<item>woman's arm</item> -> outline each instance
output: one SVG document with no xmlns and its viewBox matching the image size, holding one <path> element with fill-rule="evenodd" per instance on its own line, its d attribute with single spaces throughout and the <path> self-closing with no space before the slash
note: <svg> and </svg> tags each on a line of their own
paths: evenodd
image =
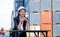
<svg viewBox="0 0 60 37">
<path fill-rule="evenodd" d="M 29 24 L 27 22 L 26 24 L 26 28 L 24 29 L 28 30 L 28 28 Z"/>
<path fill-rule="evenodd" d="M 28 30 L 29 24 L 29 20 L 28 19 L 24 19 L 27 21 L 25 29 Z"/>
</svg>

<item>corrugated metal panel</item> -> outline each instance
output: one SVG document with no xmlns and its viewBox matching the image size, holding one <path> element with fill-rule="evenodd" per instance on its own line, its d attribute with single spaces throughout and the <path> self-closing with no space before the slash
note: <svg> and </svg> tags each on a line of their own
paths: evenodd
<svg viewBox="0 0 60 37">
<path fill-rule="evenodd" d="M 40 14 L 38 12 L 36 13 L 31 12 L 30 15 L 30 24 L 39 24 L 40 22 Z"/>
<path fill-rule="evenodd" d="M 40 0 L 30 0 L 29 3 L 29 10 L 32 11 L 40 11 Z"/>
<path fill-rule="evenodd" d="M 49 30 L 48 33 L 48 37 L 52 37 L 52 11 L 50 10 L 51 11 L 47 10 L 43 10 L 45 11 L 41 11 L 41 16 L 40 14 L 41 21 L 41 25 L 40 26 L 41 30 Z M 42 36 L 41 35 L 41 37 L 42 37 Z"/>
<path fill-rule="evenodd" d="M 51 0 L 41 0 L 41 10 L 51 10 Z"/>
<path fill-rule="evenodd" d="M 59 3 L 60 5 L 60 0 L 53 0 L 53 10 L 60 10 L 60 6 Z"/>
<path fill-rule="evenodd" d="M 60 36 L 60 12 L 54 12 L 53 15 L 53 35 L 56 36 Z"/>
<path fill-rule="evenodd" d="M 53 15 L 53 23 L 60 23 L 60 12 L 54 12 Z"/>
<path fill-rule="evenodd" d="M 50 30 L 48 32 L 48 36 L 52 37 L 52 24 L 41 24 L 40 26 L 41 30 Z M 41 35 L 42 35 L 42 34 L 41 33 Z"/>
<path fill-rule="evenodd" d="M 40 27 L 41 25 L 41 30 L 52 30 L 52 24 L 41 24 Z"/>
<path fill-rule="evenodd" d="M 44 10 L 46 11 L 41 11 L 41 23 L 52 23 L 52 11 Z"/>
<path fill-rule="evenodd" d="M 53 35 L 56 36 L 60 36 L 60 24 L 58 25 L 54 24 L 56 25 L 53 25 Z"/>
</svg>

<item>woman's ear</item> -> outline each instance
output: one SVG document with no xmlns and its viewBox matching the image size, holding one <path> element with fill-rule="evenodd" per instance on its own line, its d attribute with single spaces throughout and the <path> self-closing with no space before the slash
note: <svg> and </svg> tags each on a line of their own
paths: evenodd
<svg viewBox="0 0 60 37">
<path fill-rule="evenodd" d="M 21 15 L 19 13 L 18 11 L 18 15 Z"/>
<path fill-rule="evenodd" d="M 18 11 L 18 17 L 20 15 Z"/>
</svg>

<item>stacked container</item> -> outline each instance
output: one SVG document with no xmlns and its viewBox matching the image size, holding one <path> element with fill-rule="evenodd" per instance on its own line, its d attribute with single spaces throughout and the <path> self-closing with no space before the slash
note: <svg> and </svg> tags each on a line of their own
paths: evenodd
<svg viewBox="0 0 60 37">
<path fill-rule="evenodd" d="M 53 15 L 53 36 L 60 37 L 60 12 L 54 12 Z"/>
<path fill-rule="evenodd" d="M 34 12 L 30 12 L 30 21 L 29 30 L 40 30 L 40 23 L 39 25 L 40 21 L 40 13 L 36 11 L 32 11 Z M 29 32 L 27 37 L 36 37 L 34 33 L 33 32 Z M 36 32 L 36 34 L 37 34 L 37 33 Z M 39 35 L 40 37 L 40 34 Z"/>
<path fill-rule="evenodd" d="M 47 10 L 43 10 L 45 11 L 41 11 L 40 14 L 40 18 L 41 22 L 40 27 L 41 30 L 48 30 L 48 37 L 52 37 L 52 11 L 50 10 L 51 11 Z M 41 33 L 41 37 L 45 37 L 42 35 Z"/>
</svg>

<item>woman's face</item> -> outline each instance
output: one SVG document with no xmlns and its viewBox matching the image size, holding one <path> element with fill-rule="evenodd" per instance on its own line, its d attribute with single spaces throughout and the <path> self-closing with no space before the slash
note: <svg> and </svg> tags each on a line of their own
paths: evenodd
<svg viewBox="0 0 60 37">
<path fill-rule="evenodd" d="M 20 16 L 24 17 L 26 13 L 26 11 L 24 10 L 20 10 L 19 15 L 20 13 Z"/>
</svg>

